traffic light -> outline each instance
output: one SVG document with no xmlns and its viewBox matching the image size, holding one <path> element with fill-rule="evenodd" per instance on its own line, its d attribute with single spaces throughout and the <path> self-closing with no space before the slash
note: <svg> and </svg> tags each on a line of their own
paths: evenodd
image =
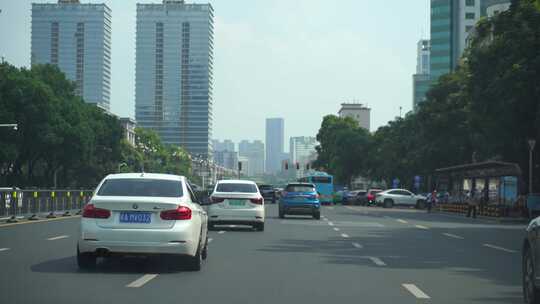
<svg viewBox="0 0 540 304">
<path fill-rule="evenodd" d="M 308 162 L 306 165 L 306 170 L 310 170 L 310 165 Z"/>
<path fill-rule="evenodd" d="M 300 166 L 299 162 L 296 162 L 296 169 L 299 170 L 300 170 Z"/>
<path fill-rule="evenodd" d="M 238 164 L 238 171 L 242 171 L 242 162 L 239 161 Z"/>
<path fill-rule="evenodd" d="M 285 170 L 288 170 L 289 166 L 288 167 L 288 162 L 285 162 L 284 167 L 285 165 Z"/>
</svg>

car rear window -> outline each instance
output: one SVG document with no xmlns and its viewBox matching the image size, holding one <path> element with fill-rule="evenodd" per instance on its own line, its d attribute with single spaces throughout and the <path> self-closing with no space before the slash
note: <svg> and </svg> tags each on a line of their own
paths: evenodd
<svg viewBox="0 0 540 304">
<path fill-rule="evenodd" d="M 288 185 L 285 190 L 285 191 L 290 192 L 315 192 L 315 188 L 313 186 L 305 185 Z"/>
<path fill-rule="evenodd" d="M 217 192 L 227 192 L 248 193 L 257 193 L 258 191 L 257 186 L 253 184 L 237 183 L 221 183 L 217 185 L 216 193 Z"/>
<path fill-rule="evenodd" d="M 109 179 L 105 181 L 98 191 L 98 195 L 103 196 L 130 196 L 153 197 L 179 197 L 183 196 L 182 185 L 180 181 L 172 180 L 150 179 L 144 179 L 140 178 L 136 179 Z"/>
<path fill-rule="evenodd" d="M 271 186 L 266 185 L 263 185 L 259 186 L 259 189 L 262 190 L 273 190 L 273 187 Z"/>
</svg>

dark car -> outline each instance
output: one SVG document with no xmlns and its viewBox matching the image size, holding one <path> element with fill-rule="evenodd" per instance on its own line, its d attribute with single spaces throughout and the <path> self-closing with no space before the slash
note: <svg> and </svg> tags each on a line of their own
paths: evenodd
<svg viewBox="0 0 540 304">
<path fill-rule="evenodd" d="M 354 205 L 364 204 L 366 198 L 367 192 L 366 190 L 355 190 L 347 193 L 344 197 L 344 202 L 345 204 Z"/>
<path fill-rule="evenodd" d="M 276 202 L 276 193 L 274 188 L 272 185 L 262 184 L 257 186 L 259 187 L 259 190 L 265 201 L 266 202 L 270 202 L 273 204 L 277 203 Z"/>
<path fill-rule="evenodd" d="M 540 240 L 537 238 L 540 233 L 540 217 L 537 217 L 530 222 L 526 230 L 526 236 L 523 243 L 522 250 L 522 274 L 523 294 L 525 303 L 533 304 L 540 304 L 540 280 L 538 280 L 538 274 L 540 274 Z"/>
</svg>

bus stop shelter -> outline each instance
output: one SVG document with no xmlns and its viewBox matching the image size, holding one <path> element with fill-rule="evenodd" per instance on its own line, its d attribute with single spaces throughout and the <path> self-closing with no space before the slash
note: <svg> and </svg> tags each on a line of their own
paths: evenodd
<svg viewBox="0 0 540 304">
<path fill-rule="evenodd" d="M 448 192 L 449 203 L 464 203 L 469 199 L 483 199 L 485 205 L 502 205 L 512 207 L 516 202 L 522 182 L 522 172 L 518 164 L 498 161 L 487 161 L 477 163 L 467 164 L 437 169 L 435 173 L 437 184 L 437 190 Z"/>
</svg>

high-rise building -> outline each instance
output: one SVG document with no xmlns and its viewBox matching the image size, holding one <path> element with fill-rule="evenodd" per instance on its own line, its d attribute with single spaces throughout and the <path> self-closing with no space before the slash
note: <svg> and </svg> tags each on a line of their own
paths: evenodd
<svg viewBox="0 0 540 304">
<path fill-rule="evenodd" d="M 136 51 L 136 85 L 135 100 L 137 124 L 141 127 L 156 130 L 164 143 L 183 146 L 190 154 L 206 157 L 211 155 L 213 87 L 213 52 L 214 18 L 213 9 L 210 4 L 188 4 L 181 0 L 164 0 L 162 4 L 137 4 Z"/>
<path fill-rule="evenodd" d="M 230 169 L 237 170 L 238 157 L 238 153 L 234 151 L 222 150 L 218 151 L 214 151 L 214 155 L 213 155 L 215 163 L 220 166 Z"/>
<path fill-rule="evenodd" d="M 308 137 L 303 136 L 299 137 L 291 137 L 289 147 L 289 159 L 293 167 L 296 168 L 297 164 L 298 164 L 299 169 L 296 170 L 296 177 L 299 177 L 303 176 L 307 169 L 307 165 L 316 159 L 317 155 L 315 147 L 319 144 L 318 143 L 315 137 Z"/>
<path fill-rule="evenodd" d="M 265 147 L 263 141 L 257 140 L 251 142 L 247 140 L 242 140 L 239 144 L 239 156 L 247 158 L 249 162 L 249 170 L 248 175 L 253 176 L 260 175 L 264 173 L 264 169 L 265 161 L 264 162 L 265 154 Z"/>
<path fill-rule="evenodd" d="M 511 4 L 511 0 L 482 0 L 481 7 L 482 12 L 482 16 L 492 17 L 500 13 L 509 9 Z"/>
<path fill-rule="evenodd" d="M 110 107 L 111 23 L 111 10 L 106 4 L 99 4 L 81 3 L 77 0 L 59 0 L 58 3 L 32 3 L 31 40 L 31 64 L 54 64 L 65 74 L 67 78 L 75 82 L 76 88 L 76 93 L 88 103 L 94 104 L 108 111 Z"/>
<path fill-rule="evenodd" d="M 430 78 L 430 41 L 425 39 L 421 39 L 417 44 L 417 63 L 416 72 L 413 76 L 413 109 L 416 111 L 419 103 L 425 101 L 426 97 L 426 93 L 429 89 L 431 83 Z"/>
<path fill-rule="evenodd" d="M 370 114 L 371 108 L 359 103 L 342 103 L 339 112 L 338 110 L 339 117 L 350 117 L 357 121 L 360 127 L 370 131 Z"/>
<path fill-rule="evenodd" d="M 218 140 L 213 140 L 213 151 L 229 151 L 233 152 L 236 151 L 235 148 L 235 143 L 230 140 L 227 139 L 223 141 L 222 142 Z"/>
<path fill-rule="evenodd" d="M 266 121 L 266 161 L 266 173 L 276 173 L 280 171 L 281 167 L 281 156 L 284 151 L 284 118 L 267 118 Z"/>
<path fill-rule="evenodd" d="M 458 64 L 461 56 L 467 44 L 467 39 L 469 32 L 480 18 L 481 8 L 481 0 L 431 0 L 431 40 L 430 73 L 432 81 L 436 82 L 440 76 L 453 71 Z"/>
</svg>

